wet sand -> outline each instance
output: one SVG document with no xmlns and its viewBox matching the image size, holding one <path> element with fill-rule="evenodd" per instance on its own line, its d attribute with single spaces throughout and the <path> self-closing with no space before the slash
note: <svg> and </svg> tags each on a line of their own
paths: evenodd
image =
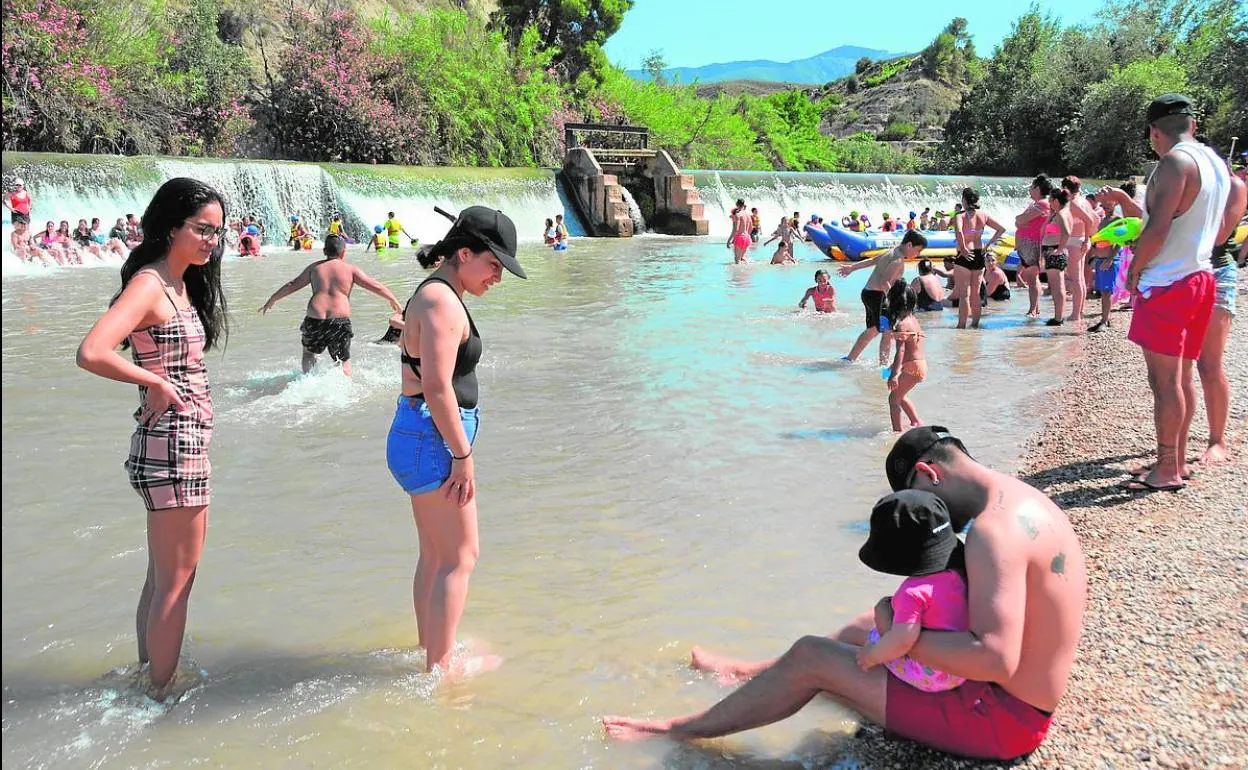
<svg viewBox="0 0 1248 770">
<path fill-rule="evenodd" d="M 1047 740 L 1032 756 L 1009 764 L 950 758 L 906 741 L 887 741 L 877 727 L 864 727 L 842 749 L 863 770 L 898 768 L 1115 768 L 1172 767 L 1179 768 L 1248 767 L 1248 715 L 1243 698 L 1248 689 L 1248 606 L 1243 589 L 1248 580 L 1248 342 L 1243 315 L 1248 280 L 1240 278 L 1240 317 L 1232 329 L 1225 358 L 1233 392 L 1229 434 L 1232 460 L 1218 466 L 1200 467 L 1188 488 L 1178 493 L 1130 494 L 1117 488 L 1129 468 L 1149 459 L 1153 447 L 1152 402 L 1139 349 L 1125 338 L 1131 313 L 1115 312 L 1111 331 L 1086 335 L 1053 404 L 1057 406 L 1023 452 L 1020 476 L 1052 497 L 1069 515 L 1084 544 L 1089 564 L 1089 604 L 1077 664 Z M 1189 457 L 1198 456 L 1205 446 L 1207 423 L 1202 401 L 1193 423 Z"/>
</svg>

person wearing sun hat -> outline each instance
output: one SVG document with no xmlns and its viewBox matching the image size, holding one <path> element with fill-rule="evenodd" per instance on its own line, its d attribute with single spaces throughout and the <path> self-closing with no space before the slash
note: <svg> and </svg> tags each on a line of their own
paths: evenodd
<svg viewBox="0 0 1248 770">
<path fill-rule="evenodd" d="M 705 711 L 671 719 L 604 718 L 604 728 L 613 738 L 630 739 L 661 735 L 681 740 L 713 738 L 782 721 L 823 692 L 895 735 L 954 755 L 1008 761 L 1032 752 L 1044 740 L 1054 711 L 1066 690 L 1080 634 L 1087 589 L 1086 567 L 1080 544 L 1063 512 L 1038 490 L 1010 476 L 993 471 L 972 459 L 959 439 L 942 426 L 924 426 L 904 433 L 890 450 L 884 470 L 897 495 L 882 499 L 872 514 L 872 535 L 863 561 L 887 571 L 908 574 L 957 568 L 959 549 L 964 555 L 969 610 L 966 631 L 921 631 L 908 656 L 926 667 L 966 679 L 955 688 L 928 693 L 903 681 L 885 666 L 860 666 L 859 654 L 876 628 L 886 636 L 896 620 L 890 595 L 831 637 L 802 636 L 779 659 L 746 662 L 695 649 L 694 667 L 747 683 Z M 962 550 L 950 535 L 975 520 Z M 927 603 L 931 596 L 920 591 L 915 599 Z M 889 528 L 898 534 L 880 537 Z"/>
<path fill-rule="evenodd" d="M 890 600 L 891 611 L 870 631 L 867 642 L 858 652 L 858 665 L 865 671 L 883 663 L 895 677 L 924 692 L 938 692 L 955 688 L 966 679 L 925 666 L 906 655 L 918 640 L 921 629 L 964 632 L 969 627 L 963 545 L 958 539 L 944 502 L 931 493 L 914 490 L 902 490 L 886 496 L 877 502 L 871 514 L 869 538 L 859 551 L 859 560 L 874 571 L 906 577 Z"/>
<path fill-rule="evenodd" d="M 413 587 L 419 646 L 426 649 L 426 668 L 459 677 L 494 668 L 500 661 L 492 655 L 452 659 L 458 624 L 465 606 L 469 580 L 479 549 L 473 447 L 479 424 L 477 368 L 483 349 L 481 336 L 462 298 L 465 292 L 479 298 L 501 281 L 505 270 L 522 279 L 528 275 L 517 259 L 517 234 L 513 221 L 501 211 L 474 205 L 461 211 L 444 237 L 429 248 L 428 259 L 443 261 L 417 288 L 404 310 L 401 339 L 401 391 L 386 446 L 387 465 L 397 483 L 409 495 L 420 546 Z"/>
<path fill-rule="evenodd" d="M 5 208 L 9 209 L 12 224 L 24 223 L 29 225 L 31 218 L 32 199 L 25 187 L 23 178 L 14 178 L 13 183 L 15 189 L 4 194 L 2 201 Z"/>
</svg>

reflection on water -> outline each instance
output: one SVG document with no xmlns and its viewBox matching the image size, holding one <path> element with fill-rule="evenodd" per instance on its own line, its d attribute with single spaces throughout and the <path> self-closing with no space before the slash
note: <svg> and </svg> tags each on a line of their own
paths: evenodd
<svg viewBox="0 0 1248 770">
<path fill-rule="evenodd" d="M 895 579 L 866 571 L 855 559 L 872 502 L 888 488 L 880 467 L 890 444 L 884 385 L 870 353 L 857 366 L 838 362 L 857 336 L 863 272 L 834 281 L 843 313 L 824 316 L 795 309 L 821 261 L 778 269 L 759 262 L 736 267 L 720 240 L 647 237 L 626 241 L 579 241 L 565 254 L 532 247 L 522 256 L 532 280 L 509 280 L 470 306 L 484 338 L 482 424 L 478 446 L 482 552 L 461 634 L 503 656 L 503 668 L 479 679 L 438 689 L 421 672 L 409 592 L 416 551 L 408 503 L 385 469 L 384 444 L 400 379 L 396 350 L 376 343 L 389 315 L 384 303 L 361 291 L 356 298 L 354 380 L 327 366 L 299 375 L 300 299 L 292 297 L 263 317 L 253 309 L 305 264 L 282 251 L 261 261 L 228 261 L 225 273 L 234 326 L 227 350 L 209 360 L 217 406 L 212 524 L 191 607 L 187 653 L 207 674 L 177 706 L 152 711 L 100 677 L 134 663 L 133 610 L 144 568 L 143 514 L 121 470 L 136 389 L 99 380 L 73 368 L 73 349 L 117 286 L 111 269 L 6 278 L 3 288 L 3 391 L 4 765 L 16 767 L 242 766 L 737 767 L 757 762 L 831 764 L 852 721 L 831 704 L 815 704 L 787 724 L 697 748 L 606 744 L 596 718 L 608 713 L 674 714 L 709 705 L 723 690 L 685 665 L 693 643 L 745 656 L 775 656 L 800 634 L 826 632 L 895 588 Z M 923 418 L 953 426 L 980 459 L 1008 468 L 1038 417 L 1025 406 L 1060 373 L 1066 335 L 1031 335 L 1023 299 L 989 308 L 984 331 L 954 332 L 955 315 L 924 316 L 931 375 L 912 395 Z M 422 276 L 411 257 L 387 263 L 351 256 L 405 297 Z"/>
</svg>

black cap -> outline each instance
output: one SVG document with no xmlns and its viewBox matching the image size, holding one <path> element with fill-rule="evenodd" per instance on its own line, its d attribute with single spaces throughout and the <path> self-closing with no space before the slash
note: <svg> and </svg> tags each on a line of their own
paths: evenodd
<svg viewBox="0 0 1248 770">
<path fill-rule="evenodd" d="M 882 573 L 903 576 L 931 575 L 964 564 L 963 547 L 954 530 L 949 513 L 943 501 L 932 493 L 916 490 L 902 490 L 880 499 L 872 510 L 868 540 L 859 550 L 859 558 L 868 567 Z"/>
<path fill-rule="evenodd" d="M 910 476 L 919 460 L 934 446 L 945 441 L 950 441 L 969 457 L 969 453 L 961 441 L 951 434 L 946 427 L 933 425 L 913 428 L 909 430 L 899 438 L 889 453 L 886 460 L 886 474 L 892 489 L 897 491 L 909 488 Z"/>
<path fill-rule="evenodd" d="M 528 278 L 516 257 L 517 245 L 516 229 L 512 220 L 500 211 L 482 206 L 473 206 L 462 210 L 443 239 L 434 244 L 429 253 L 430 257 L 448 256 L 461 245 L 459 239 L 470 237 L 482 241 L 495 255 L 507 270 L 520 278 Z"/>
<path fill-rule="evenodd" d="M 1173 93 L 1168 93 L 1157 97 L 1150 104 L 1147 111 L 1147 123 L 1151 124 L 1164 117 L 1175 115 L 1193 115 L 1191 99 L 1183 94 Z"/>
</svg>

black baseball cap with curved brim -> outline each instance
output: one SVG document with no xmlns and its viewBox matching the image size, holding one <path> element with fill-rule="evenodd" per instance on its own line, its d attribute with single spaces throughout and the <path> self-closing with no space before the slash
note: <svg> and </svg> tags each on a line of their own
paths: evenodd
<svg viewBox="0 0 1248 770">
<path fill-rule="evenodd" d="M 886 475 L 893 491 L 901 491 L 910 487 L 915 466 L 932 447 L 944 442 L 950 442 L 970 458 L 971 456 L 960 439 L 956 437 L 944 426 L 930 425 L 910 429 L 899 438 L 890 451 L 886 460 Z"/>
<path fill-rule="evenodd" d="M 444 237 L 430 248 L 429 255 L 447 257 L 461 245 L 460 239 L 467 237 L 479 240 L 490 249 L 508 271 L 520 278 L 527 279 L 527 274 L 516 258 L 517 234 L 515 226 L 511 219 L 501 211 L 482 206 L 472 206 L 460 211 L 456 218 L 436 206 L 435 211 L 453 220 L 453 224 Z"/>
</svg>

